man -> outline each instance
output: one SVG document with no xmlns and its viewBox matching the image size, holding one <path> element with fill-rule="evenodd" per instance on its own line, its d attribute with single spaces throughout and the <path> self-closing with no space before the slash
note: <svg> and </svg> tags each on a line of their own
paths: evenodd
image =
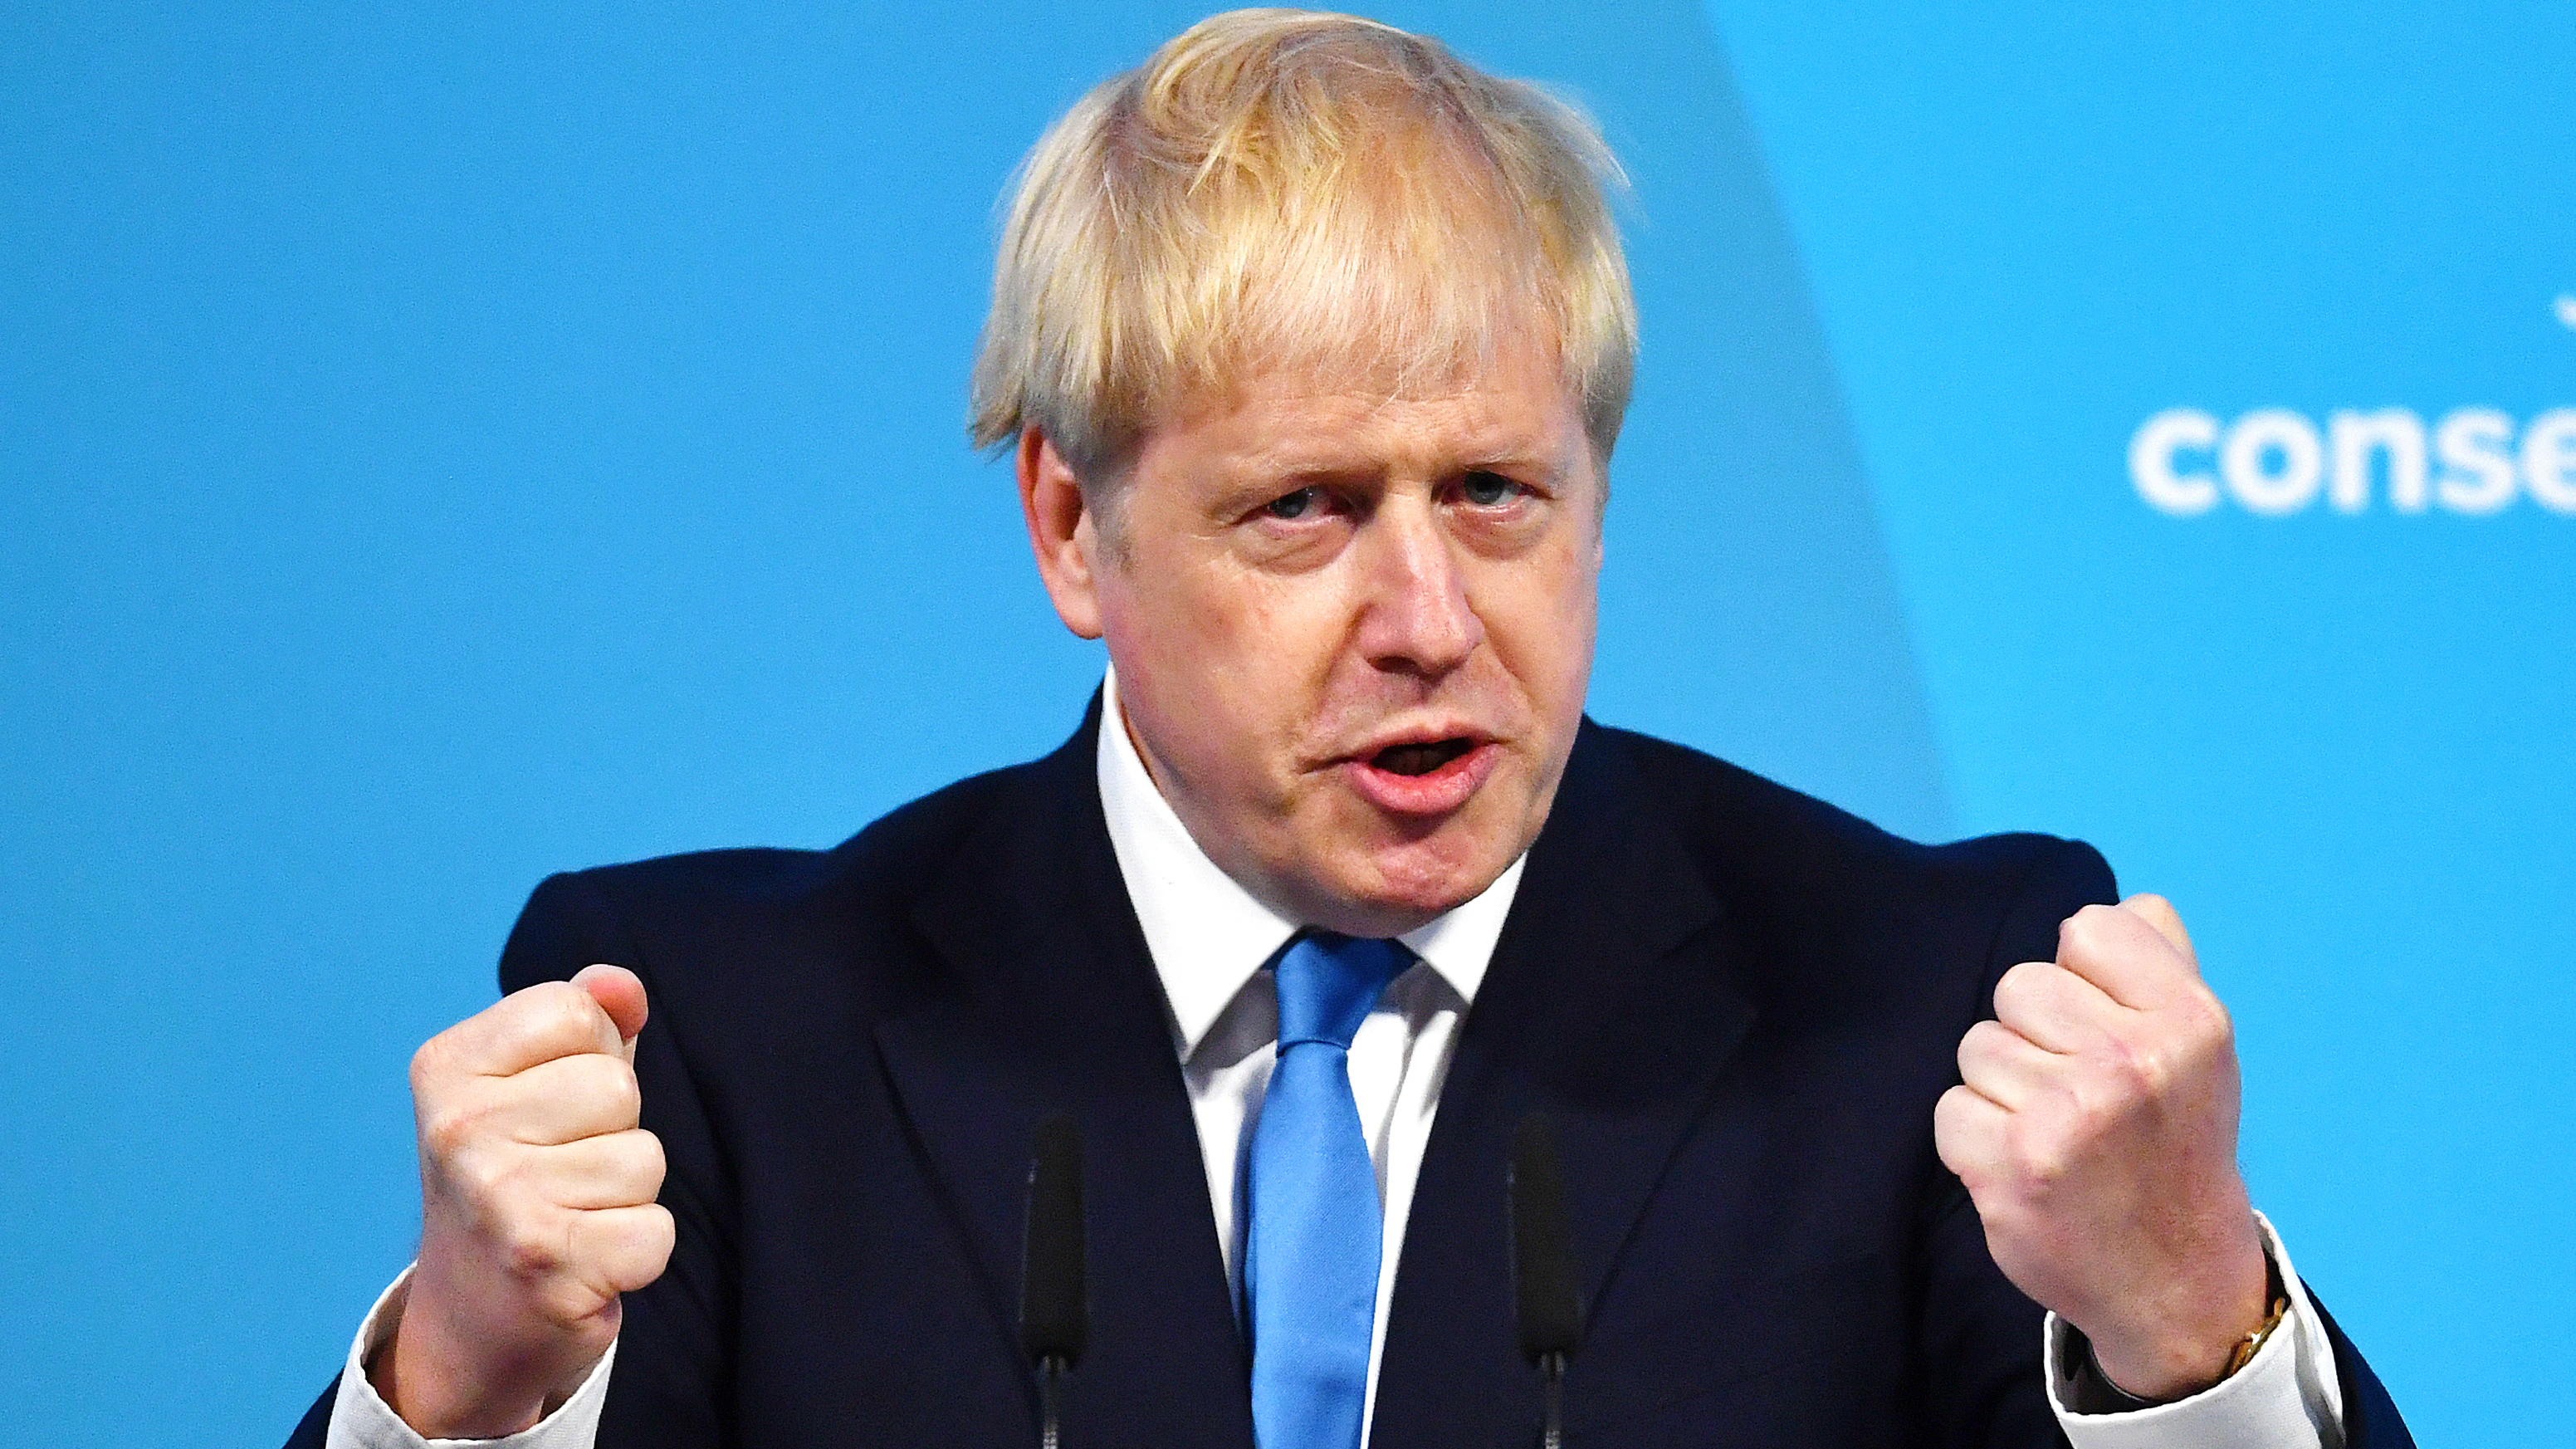
<svg viewBox="0 0 2576 1449">
<path fill-rule="evenodd" d="M 1350 18 L 1271 11 L 1216 16 L 1078 104 L 1033 152 L 1005 235 L 976 390 L 976 437 L 1012 446 L 1037 566 L 1066 626 L 1107 643 L 1112 673 L 1073 740 L 1048 759 L 964 782 L 887 817 L 832 853 L 726 852 L 557 877 L 539 888 L 503 956 L 504 1001 L 424 1045 L 413 1066 L 425 1205 L 420 1258 L 378 1307 L 299 1440 L 345 1446 L 511 1436 L 512 1444 L 1001 1444 L 1036 1434 L 1036 1401 L 1011 1331 L 1022 1179 L 1034 1122 L 1067 1109 L 1086 1131 L 1093 1340 L 1066 1401 L 1069 1444 L 1320 1446 L 1526 1443 L 1538 1394 L 1513 1345 L 1502 1195 L 1505 1143 L 1532 1109 L 1561 1122 L 1589 1329 L 1565 1385 L 1573 1436 L 1607 1444 L 2402 1444 L 2396 1414 L 2255 1217 L 2234 1163 L 2237 1076 L 2228 1025 L 2163 901 L 2112 904 L 2108 870 L 2084 847 L 2028 836 L 1920 848 L 1690 751 L 1584 721 L 1609 456 L 1627 400 L 1635 322 L 1600 183 L 1615 167 L 1582 121 L 1532 88 L 1479 75 L 1428 41 Z"/>
</svg>

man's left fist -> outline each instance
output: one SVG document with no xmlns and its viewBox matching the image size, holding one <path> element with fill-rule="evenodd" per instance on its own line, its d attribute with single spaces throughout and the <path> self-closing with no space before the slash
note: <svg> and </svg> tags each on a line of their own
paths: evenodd
<svg viewBox="0 0 2576 1449">
<path fill-rule="evenodd" d="M 1937 1104 L 1934 1125 L 1939 1156 L 1971 1193 L 1996 1264 L 2022 1291 L 2087 1334 L 2102 1371 L 2121 1389 L 2147 1399 L 2176 1399 L 2217 1382 L 2235 1345 L 2266 1317 L 2268 1277 L 2260 1237 L 2236 1160 L 2240 1086 L 2229 1015 L 2201 980 L 2189 939 L 2172 907 L 2159 896 L 2138 895 L 2116 907 L 2088 906 L 2062 924 L 2056 961 L 2017 964 L 2000 979 L 1994 997 L 1997 1018 L 1971 1027 L 1957 1051 L 1962 1078 Z"/>
</svg>

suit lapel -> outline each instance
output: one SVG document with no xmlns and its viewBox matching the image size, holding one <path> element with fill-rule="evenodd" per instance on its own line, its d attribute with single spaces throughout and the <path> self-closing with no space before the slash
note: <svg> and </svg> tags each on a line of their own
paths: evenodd
<svg viewBox="0 0 2576 1449">
<path fill-rule="evenodd" d="M 921 896 L 915 920 L 944 968 L 917 1005 L 880 1023 L 876 1034 L 897 1103 L 979 1266 L 997 1333 L 1014 1342 L 1023 1194 L 1034 1123 L 1049 1110 L 1069 1109 L 1084 1131 L 1093 1341 L 1068 1403 L 1068 1439 L 1097 1444 L 1251 1445 L 1247 1362 L 1223 1270 L 1195 1131 L 1156 976 L 1111 851 L 1093 777 L 1097 703 L 1081 733 L 1042 763 Z M 1754 1016 L 1730 982 L 1734 952 L 1723 909 L 1666 823 L 1670 802 L 1654 801 L 1596 728 L 1586 724 L 1457 1048 L 1419 1176 L 1388 1325 L 1373 1435 L 1375 1449 L 1517 1441 L 1535 1420 L 1535 1385 L 1514 1348 L 1502 1185 L 1511 1132 L 1525 1111 L 1548 1110 L 1561 1119 L 1577 1265 L 1593 1298 L 1616 1272 L 1621 1246 Z"/>
<path fill-rule="evenodd" d="M 1753 1007 L 1729 984 L 1736 952 L 1723 909 L 1667 824 L 1671 802 L 1653 800 L 1595 726 L 1586 722 L 1446 1078 L 1412 1206 L 1387 1330 L 1372 1440 L 1375 1449 L 1516 1441 L 1534 1427 L 1536 1382 L 1516 1353 L 1503 1187 L 1511 1134 L 1524 1112 L 1543 1110 L 1559 1117 L 1577 1267 L 1594 1301 L 1616 1269 L 1622 1243 L 1753 1019 Z"/>
<path fill-rule="evenodd" d="M 879 1023 L 876 1034 L 896 1100 L 980 1267 L 998 1328 L 1015 1344 L 1024 1199 L 1034 1123 L 1051 1110 L 1069 1110 L 1083 1133 L 1092 1341 L 1067 1400 L 1067 1439 L 1081 1444 L 1251 1444 L 1247 1369 L 1215 1232 L 1197 1138 L 1158 983 L 1110 848 L 1092 771 L 1100 708 L 1097 698 L 1081 732 L 1032 770 L 1025 796 L 987 813 L 986 824 L 921 898 L 914 919 L 947 969 L 917 1007 Z"/>
</svg>

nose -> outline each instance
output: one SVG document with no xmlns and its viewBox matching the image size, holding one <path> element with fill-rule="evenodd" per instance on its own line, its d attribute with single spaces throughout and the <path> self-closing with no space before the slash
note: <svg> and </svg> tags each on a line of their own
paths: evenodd
<svg viewBox="0 0 2576 1449">
<path fill-rule="evenodd" d="M 1434 680 L 1462 666 L 1485 637 L 1483 623 L 1471 604 L 1455 544 L 1440 526 L 1435 507 L 1427 501 L 1401 496 L 1387 499 L 1361 531 L 1359 546 L 1364 596 L 1357 643 L 1372 667 Z"/>
</svg>

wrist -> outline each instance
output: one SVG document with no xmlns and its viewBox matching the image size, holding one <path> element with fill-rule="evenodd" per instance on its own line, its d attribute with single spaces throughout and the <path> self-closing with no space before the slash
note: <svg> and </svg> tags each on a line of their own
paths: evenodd
<svg viewBox="0 0 2576 1449">
<path fill-rule="evenodd" d="M 604 1350 L 589 1351 L 578 1337 L 542 1334 L 537 1342 L 511 1342 L 517 1336 L 486 1330 L 456 1313 L 435 1294 L 416 1282 L 396 1313 L 389 1336 L 372 1349 L 365 1363 L 368 1380 L 389 1409 L 426 1439 L 498 1439 L 530 1429 L 577 1390 Z"/>
<path fill-rule="evenodd" d="M 2210 1390 L 2242 1369 L 2285 1318 L 2290 1302 L 2272 1254 L 2258 1246 L 2259 1292 L 2250 1300 L 2253 1306 L 2206 1319 L 2199 1328 L 2098 1339 L 2087 1333 L 2081 1337 L 2092 1379 L 2130 1410 L 2173 1402 Z M 2203 1300 L 2214 1304 L 2241 1300 L 2241 1295 Z"/>
</svg>

